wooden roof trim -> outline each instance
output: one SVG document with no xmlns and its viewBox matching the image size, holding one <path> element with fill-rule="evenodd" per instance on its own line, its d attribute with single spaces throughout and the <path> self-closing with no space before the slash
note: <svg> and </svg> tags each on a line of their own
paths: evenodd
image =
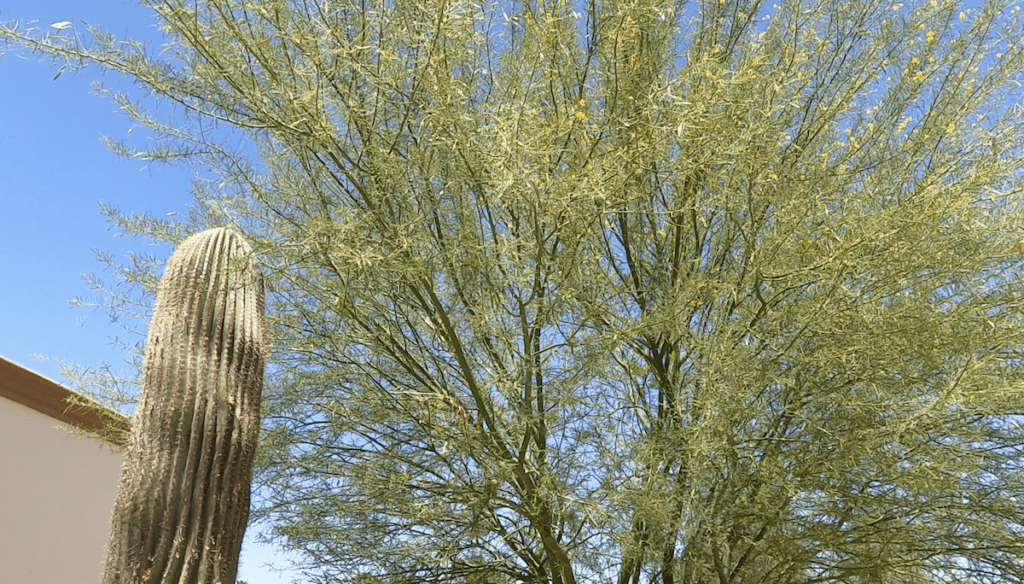
<svg viewBox="0 0 1024 584">
<path fill-rule="evenodd" d="M 39 374 L 1 356 L 0 357 L 0 397 L 6 398 L 89 433 L 99 436 L 119 446 L 124 446 L 122 437 L 126 436 L 130 423 L 129 418 Z M 70 403 L 70 398 L 88 405 L 75 406 Z"/>
</svg>

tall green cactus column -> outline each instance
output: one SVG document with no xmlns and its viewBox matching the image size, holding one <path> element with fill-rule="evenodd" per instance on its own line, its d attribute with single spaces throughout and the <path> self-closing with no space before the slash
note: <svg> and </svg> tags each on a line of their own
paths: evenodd
<svg viewBox="0 0 1024 584">
<path fill-rule="evenodd" d="M 115 509 L 103 584 L 234 584 L 241 544 L 249 513 L 252 466 L 259 431 L 261 390 L 268 346 L 262 274 L 249 245 L 236 233 L 222 227 L 202 232 L 185 239 L 168 262 L 160 286 L 147 340 L 143 386 L 128 445 Z"/>
</svg>

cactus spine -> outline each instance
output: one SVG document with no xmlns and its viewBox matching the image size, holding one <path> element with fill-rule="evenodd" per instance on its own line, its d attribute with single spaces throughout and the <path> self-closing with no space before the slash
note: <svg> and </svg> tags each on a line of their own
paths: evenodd
<svg viewBox="0 0 1024 584">
<path fill-rule="evenodd" d="M 258 437 L 261 390 L 268 347 L 262 275 L 249 245 L 230 229 L 220 228 L 197 233 L 184 241 L 169 260 L 160 284 L 147 340 L 142 392 L 130 435 L 115 509 L 103 584 L 234 584 L 243 536 L 249 513 L 252 466 Z"/>
</svg>

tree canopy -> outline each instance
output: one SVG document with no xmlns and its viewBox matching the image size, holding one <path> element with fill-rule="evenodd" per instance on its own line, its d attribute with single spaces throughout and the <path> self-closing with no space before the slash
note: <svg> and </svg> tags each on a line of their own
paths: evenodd
<svg viewBox="0 0 1024 584">
<path fill-rule="evenodd" d="M 311 582 L 729 583 L 1024 582 L 1022 319 L 1024 119 L 1018 106 L 1024 62 L 1020 8 L 1004 2 L 828 0 L 622 0 L 497 2 L 456 0 L 149 0 L 168 44 L 149 48 L 92 30 L 90 35 L 3 25 L 0 39 L 75 67 L 96 66 L 122 74 L 145 93 L 112 95 L 147 130 L 145 142 L 111 142 L 117 152 L 151 161 L 193 164 L 197 172 L 193 213 L 173 220 L 110 210 L 123 231 L 173 243 L 208 226 L 231 225 L 245 234 L 265 263 L 273 356 L 264 392 L 264 426 L 256 484 L 261 515 L 287 546 L 302 553 Z M 158 264 L 141 256 L 115 269 L 123 285 L 106 297 L 120 311 L 135 297 L 145 312 Z"/>
</svg>

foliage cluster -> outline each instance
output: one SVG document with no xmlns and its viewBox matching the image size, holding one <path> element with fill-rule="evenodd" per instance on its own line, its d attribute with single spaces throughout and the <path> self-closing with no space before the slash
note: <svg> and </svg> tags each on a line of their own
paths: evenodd
<svg viewBox="0 0 1024 584">
<path fill-rule="evenodd" d="M 1022 119 L 1017 105 L 1024 54 L 1019 7 L 997 1 L 698 0 L 480 1 L 460 0 L 149 0 L 170 40 L 158 53 L 93 31 L 92 40 L 0 26 L 0 38 L 77 66 L 94 64 L 123 74 L 174 110 L 159 117 L 128 96 L 114 96 L 150 133 L 152 144 L 112 144 L 127 156 L 197 165 L 196 208 L 181 221 L 110 212 L 121 229 L 167 242 L 216 224 L 244 230 L 267 266 L 273 363 L 264 392 L 264 427 L 257 482 L 264 516 L 287 545 L 304 553 L 312 581 L 725 583 L 1022 582 L 1022 339 Z M 119 268 L 123 281 L 151 287 L 153 267 L 145 259 Z"/>
</svg>

